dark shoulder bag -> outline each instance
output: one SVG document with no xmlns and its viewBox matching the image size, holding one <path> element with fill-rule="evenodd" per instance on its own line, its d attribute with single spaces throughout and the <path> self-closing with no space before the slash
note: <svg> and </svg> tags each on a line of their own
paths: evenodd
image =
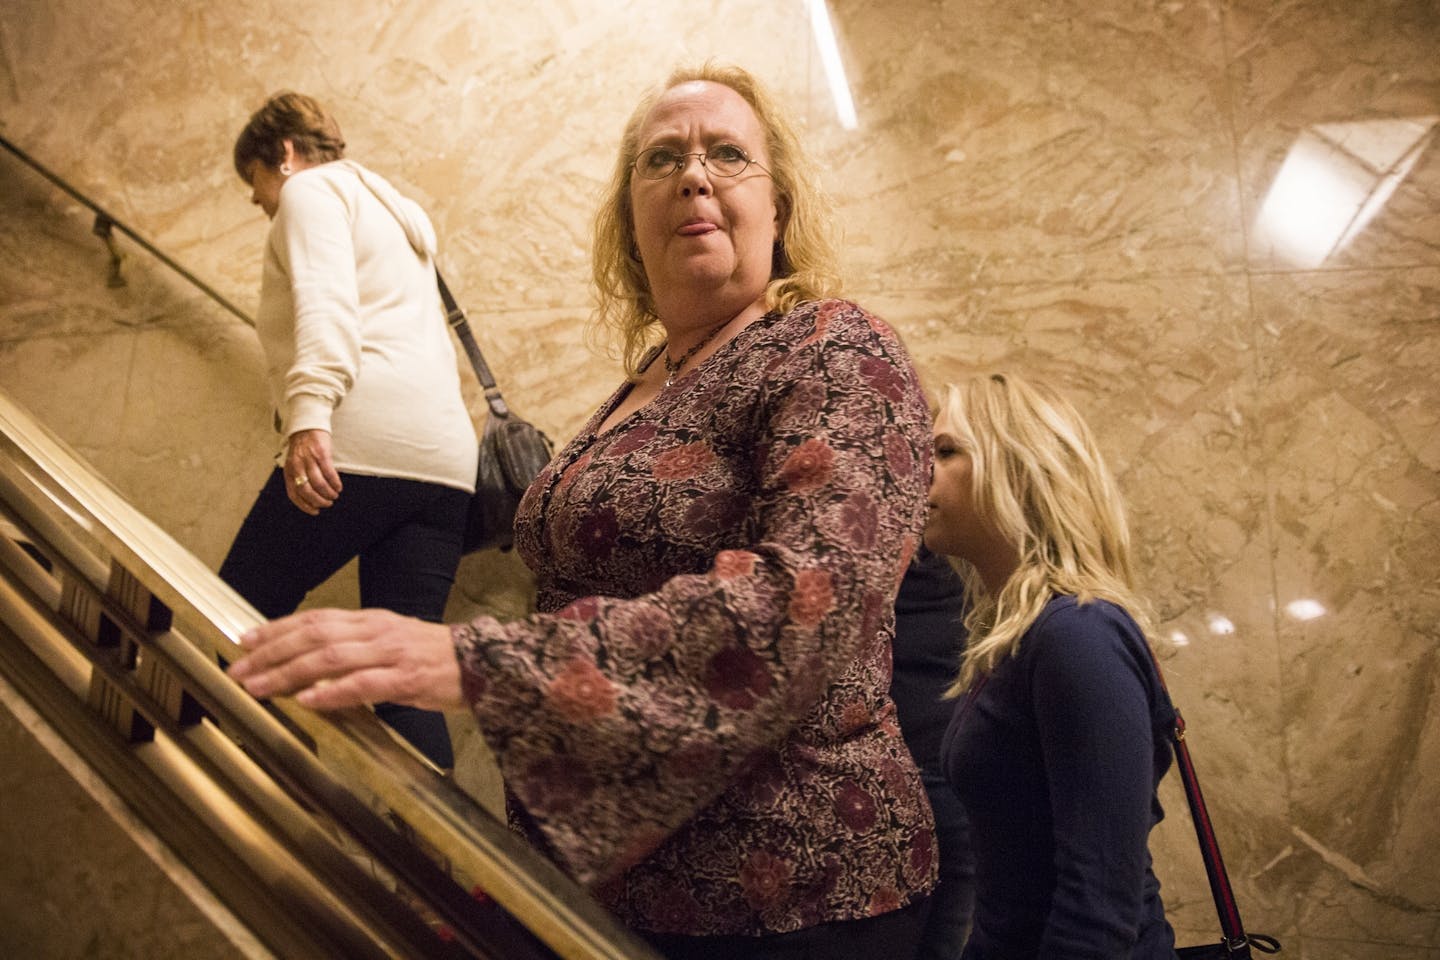
<svg viewBox="0 0 1440 960">
<path fill-rule="evenodd" d="M 509 410 L 464 315 L 437 269 L 436 280 L 449 323 L 459 338 L 482 387 L 489 407 L 489 415 L 480 440 L 475 492 L 469 510 L 463 544 L 464 553 L 493 548 L 508 550 L 513 542 L 513 522 L 520 500 L 528 486 L 553 457 L 553 446 L 545 434 Z"/>
</svg>

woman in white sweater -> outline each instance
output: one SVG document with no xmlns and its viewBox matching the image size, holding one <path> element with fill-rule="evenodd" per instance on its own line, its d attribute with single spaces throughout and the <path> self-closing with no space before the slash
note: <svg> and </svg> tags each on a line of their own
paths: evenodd
<svg viewBox="0 0 1440 960">
<path fill-rule="evenodd" d="M 454 576 L 476 470 L 477 440 L 461 396 L 455 354 L 439 301 L 434 270 L 435 234 L 425 212 L 382 177 L 347 159 L 338 125 L 313 98 L 287 91 L 273 96 L 253 115 L 235 143 L 234 166 L 272 223 L 266 244 L 257 324 L 280 443 L 274 472 L 260 493 L 221 568 L 220 576 L 270 619 L 295 611 L 307 593 L 358 555 L 361 603 L 439 622 Z M 376 711 L 442 769 L 454 764 L 442 714 L 381 703 Z"/>
</svg>

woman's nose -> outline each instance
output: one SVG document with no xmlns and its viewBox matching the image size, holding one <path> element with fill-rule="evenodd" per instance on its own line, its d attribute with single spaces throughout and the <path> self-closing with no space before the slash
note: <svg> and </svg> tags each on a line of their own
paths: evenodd
<svg viewBox="0 0 1440 960">
<path fill-rule="evenodd" d="M 678 175 L 683 196 L 699 195 L 703 196 L 711 194 L 712 186 L 708 169 L 698 154 L 689 154 L 684 159 L 684 163 Z"/>
</svg>

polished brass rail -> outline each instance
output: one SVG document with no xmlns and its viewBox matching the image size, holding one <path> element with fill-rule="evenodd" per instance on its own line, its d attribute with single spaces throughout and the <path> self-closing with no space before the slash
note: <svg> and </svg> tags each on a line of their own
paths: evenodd
<svg viewBox="0 0 1440 960">
<path fill-rule="evenodd" d="M 154 811 L 160 832 L 188 859 L 213 841 L 228 850 L 207 866 L 213 886 L 251 890 L 232 906 L 258 933 L 276 908 L 273 891 L 255 890 L 255 875 L 284 878 L 280 886 L 319 918 L 311 928 L 283 924 L 269 936 L 277 955 L 490 957 L 601 960 L 656 957 L 652 950 L 613 919 L 593 898 L 466 795 L 365 709 L 322 716 L 285 699 L 261 705 L 219 670 L 217 658 L 238 656 L 235 639 L 261 617 L 202 563 L 136 510 L 64 444 L 0 391 L 0 636 L 0 671 L 47 707 L 75 742 L 114 745 L 120 758 L 92 760 L 106 779 L 118 781 Z M 413 905 L 417 902 L 453 934 L 448 942 L 437 938 Z M 356 867 L 357 852 L 385 876 L 383 884 Z M 392 825 L 400 819 L 424 844 L 414 844 Z M 467 890 L 473 883 L 487 895 L 479 902 Z M 307 936 L 322 947 L 297 949 Z M 443 851 L 443 866 L 424 851 Z"/>
</svg>

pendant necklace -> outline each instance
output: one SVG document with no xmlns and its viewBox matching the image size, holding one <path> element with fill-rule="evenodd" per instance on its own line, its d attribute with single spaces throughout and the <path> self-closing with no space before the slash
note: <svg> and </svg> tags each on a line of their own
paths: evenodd
<svg viewBox="0 0 1440 960">
<path fill-rule="evenodd" d="M 666 373 L 664 387 L 668 389 L 673 385 L 676 377 L 685 364 L 701 349 L 709 343 L 731 321 L 727 320 L 714 327 L 698 342 L 684 353 L 678 361 L 672 361 L 668 351 L 668 340 L 662 353 L 662 359 Z"/>
</svg>

